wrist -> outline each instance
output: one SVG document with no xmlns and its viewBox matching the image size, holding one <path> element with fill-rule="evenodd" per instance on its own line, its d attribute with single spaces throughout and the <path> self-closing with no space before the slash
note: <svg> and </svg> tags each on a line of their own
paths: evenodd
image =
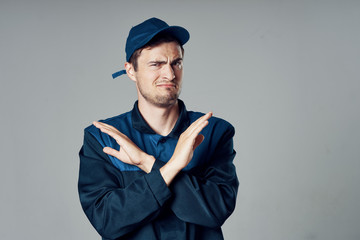
<svg viewBox="0 0 360 240">
<path fill-rule="evenodd" d="M 147 173 L 150 173 L 155 162 L 155 158 L 151 155 L 145 154 L 145 156 L 141 159 L 143 159 L 141 163 L 141 164 L 138 165 L 138 167 Z"/>
<path fill-rule="evenodd" d="M 179 167 L 171 161 L 171 158 L 168 163 L 167 163 L 162 167 L 160 168 L 160 172 L 167 186 L 171 185 L 170 184 L 176 176 L 181 170 L 182 168 Z"/>
</svg>

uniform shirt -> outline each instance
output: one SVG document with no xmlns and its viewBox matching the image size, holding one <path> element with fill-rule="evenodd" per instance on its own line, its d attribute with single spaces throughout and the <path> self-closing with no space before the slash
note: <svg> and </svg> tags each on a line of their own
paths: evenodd
<svg viewBox="0 0 360 240">
<path fill-rule="evenodd" d="M 171 133 L 167 136 L 158 135 L 150 128 L 141 115 L 136 102 L 132 111 L 101 121 L 113 126 L 126 135 L 141 149 L 148 154 L 154 156 L 156 160 L 150 173 L 146 173 L 137 167 L 124 163 L 112 156 L 105 154 L 102 149 L 107 146 L 119 150 L 120 147 L 113 138 L 91 125 L 85 129 L 83 146 L 80 151 L 80 164 L 78 188 L 82 208 L 93 226 L 104 239 L 123 239 L 150 240 L 154 239 L 199 240 L 216 240 L 223 239 L 221 226 L 234 210 L 238 186 L 238 181 L 233 161 L 235 154 L 233 147 L 234 128 L 231 124 L 219 118 L 211 117 L 208 125 L 201 132 L 205 137 L 204 141 L 195 149 L 193 157 L 189 164 L 179 173 L 168 187 L 161 176 L 159 169 L 171 158 L 181 133 L 186 130 L 189 125 L 204 114 L 197 112 L 187 111 L 183 102 L 179 99 L 179 117 Z"/>
</svg>

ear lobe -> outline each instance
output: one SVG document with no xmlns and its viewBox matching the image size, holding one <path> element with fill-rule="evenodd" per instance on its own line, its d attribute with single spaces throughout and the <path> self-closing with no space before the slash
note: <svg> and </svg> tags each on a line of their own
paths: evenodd
<svg viewBox="0 0 360 240">
<path fill-rule="evenodd" d="M 125 64 L 125 68 L 128 76 L 132 81 L 136 82 L 136 78 L 134 72 L 135 72 L 133 67 L 131 63 L 127 62 Z"/>
</svg>

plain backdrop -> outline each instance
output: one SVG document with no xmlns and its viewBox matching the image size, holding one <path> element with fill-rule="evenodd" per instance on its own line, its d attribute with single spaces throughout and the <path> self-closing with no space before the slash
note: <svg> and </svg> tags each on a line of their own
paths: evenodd
<svg viewBox="0 0 360 240">
<path fill-rule="evenodd" d="M 215 115 L 231 122 L 236 127 L 235 148 L 238 153 L 235 162 L 240 183 L 236 210 L 223 226 L 225 240 L 242 240 L 360 240 L 360 106 L 360 26 L 360 1 L 308 0 L 166 1 L 122 1 L 118 0 L 94 1 L 71 0 L 55 1 L 34 1 L 0 0 L 0 112 L 1 116 L 0 133 L 1 164 L 0 169 L 0 238 L 6 240 L 34 239 L 39 240 L 87 239 L 96 240 L 100 238 L 83 213 L 78 199 L 77 186 L 79 160 L 78 152 L 82 144 L 83 129 L 94 120 L 107 118 L 130 110 L 137 96 L 133 82 L 125 76 L 112 80 L 111 74 L 123 68 L 125 57 L 125 41 L 131 27 L 151 17 L 158 17 L 173 25 L 179 25 L 188 29 L 191 35 L 190 41 L 185 45 L 184 82 L 181 98 L 191 110 L 206 112 L 212 110 Z"/>
</svg>

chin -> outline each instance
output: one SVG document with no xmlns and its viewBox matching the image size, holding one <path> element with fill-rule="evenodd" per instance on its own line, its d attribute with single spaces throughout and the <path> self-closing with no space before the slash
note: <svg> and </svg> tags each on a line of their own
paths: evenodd
<svg viewBox="0 0 360 240">
<path fill-rule="evenodd" d="M 153 101 L 153 104 L 159 107 L 164 107 L 162 108 L 167 107 L 165 108 L 170 107 L 176 104 L 178 99 L 178 95 L 176 93 L 176 96 L 157 97 L 156 100 Z"/>
<path fill-rule="evenodd" d="M 176 104 L 177 103 L 177 99 L 174 99 L 172 100 L 157 102 L 154 104 L 159 107 L 166 108 L 170 107 Z"/>
</svg>

